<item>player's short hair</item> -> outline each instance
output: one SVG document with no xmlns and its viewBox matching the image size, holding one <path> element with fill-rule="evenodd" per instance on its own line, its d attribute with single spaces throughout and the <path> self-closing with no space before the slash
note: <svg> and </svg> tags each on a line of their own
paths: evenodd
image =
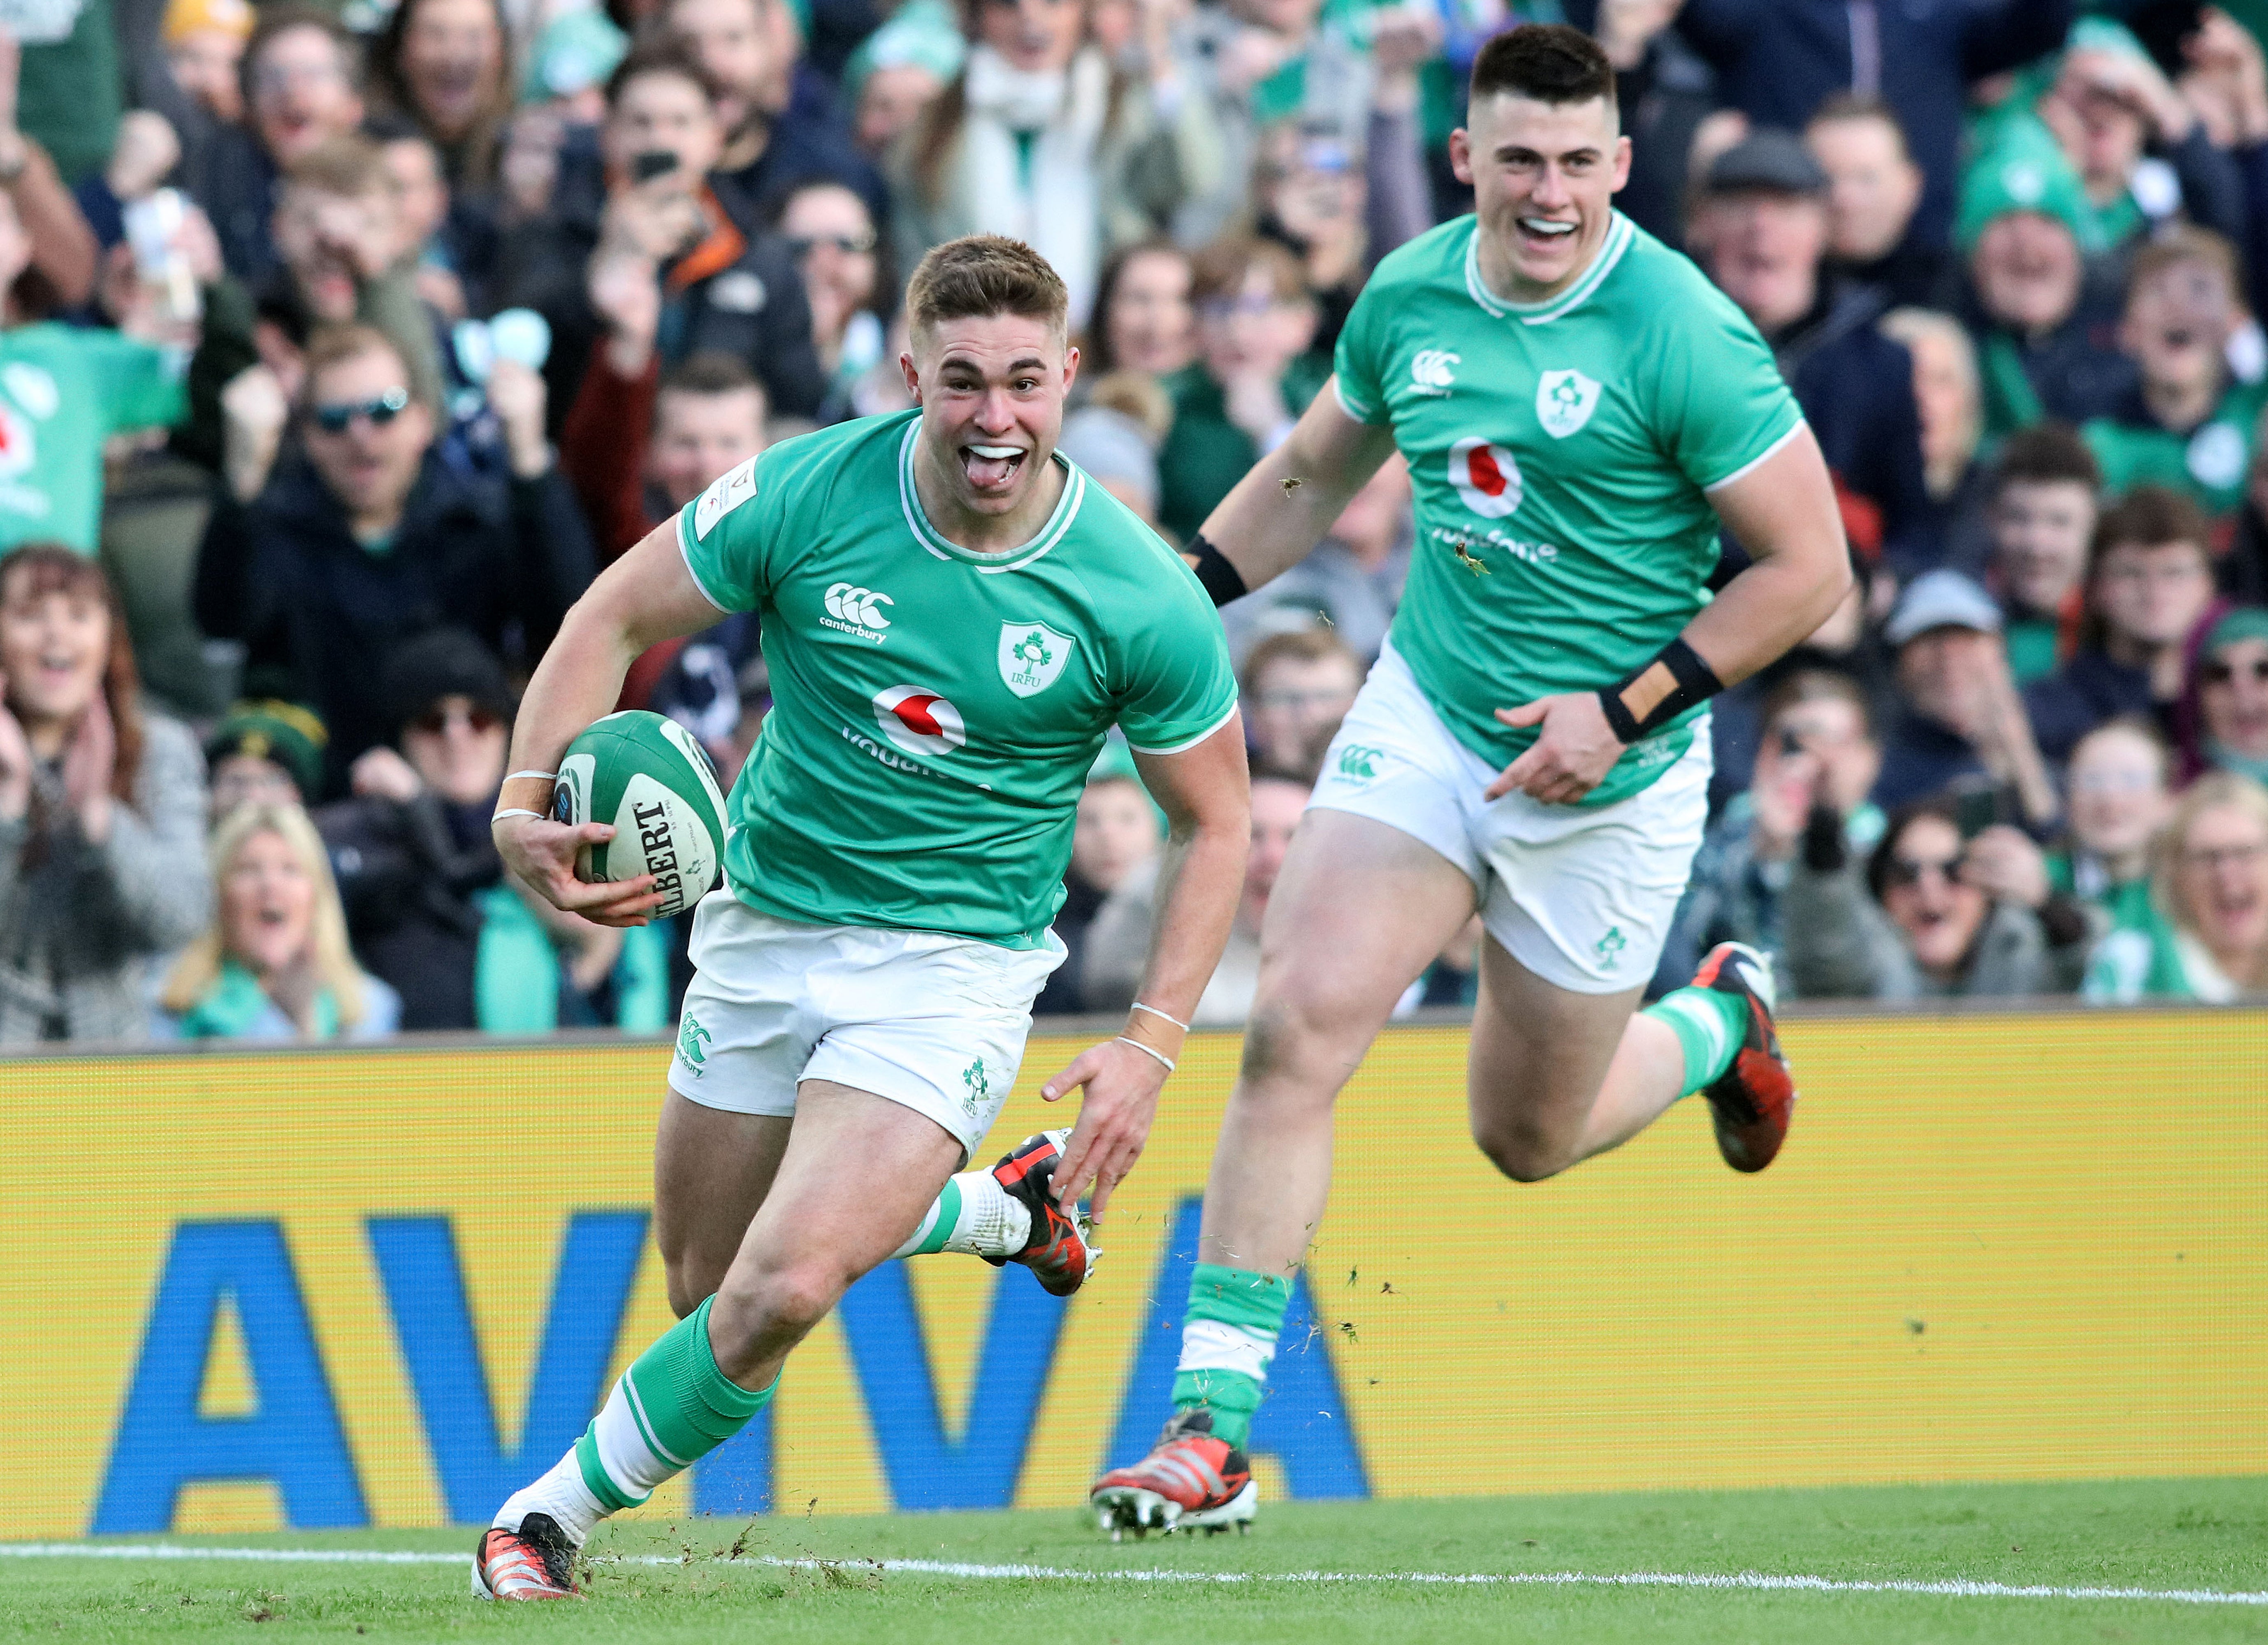
<svg viewBox="0 0 2268 1645">
<path fill-rule="evenodd" d="M 668 75 L 681 78 L 697 87 L 714 107 L 719 88 L 688 42 L 675 34 L 660 33 L 640 40 L 626 54 L 605 82 L 604 95 L 608 111 L 614 110 L 629 85 L 638 79 L 657 75 Z"/>
<path fill-rule="evenodd" d="M 1250 236 L 1231 235 L 1205 246 L 1192 258 L 1191 300 L 1196 304 L 1238 298 L 1255 270 L 1267 274 L 1276 302 L 1289 304 L 1307 301 L 1308 294 L 1304 270 L 1297 258 L 1278 241 Z"/>
<path fill-rule="evenodd" d="M 2090 551 L 2089 581 L 2098 575 L 2106 554 L 2120 547 L 2155 547 L 2174 544 L 2192 545 L 2202 557 L 2210 558 L 2211 525 L 2200 506 L 2187 496 L 2159 485 L 2139 486 L 2103 510 L 2096 524 Z"/>
<path fill-rule="evenodd" d="M 294 30 L 309 29 L 323 35 L 330 41 L 350 86 L 358 92 L 363 88 L 365 64 L 360 39 L 342 24 L 335 13 L 306 3 L 261 6 L 239 66 L 239 89 L 247 106 L 252 103 L 256 85 L 255 70 L 272 41 Z"/>
<path fill-rule="evenodd" d="M 1255 695 L 1267 671 L 1282 662 L 1312 663 L 1330 660 L 1344 661 L 1359 681 L 1365 672 L 1361 659 L 1334 630 L 1320 627 L 1309 627 L 1271 635 L 1257 643 L 1247 656 L 1241 681 L 1246 695 Z"/>
<path fill-rule="evenodd" d="M 2129 304 L 2146 283 L 2171 268 L 2199 262 L 2213 269 L 2222 279 L 2232 297 L 2240 297 L 2243 288 L 2237 253 L 2227 239 L 2210 230 L 2185 224 L 2170 227 L 2146 241 L 2132 253 L 2124 294 Z"/>
<path fill-rule="evenodd" d="M 932 249 L 917 266 L 907 289 L 906 303 L 909 326 L 917 333 L 950 319 L 1009 315 L 1045 320 L 1058 334 L 1067 329 L 1068 292 L 1060 276 L 1042 255 L 1022 241 L 992 234 L 976 234 L 949 240 Z"/>
<path fill-rule="evenodd" d="M 1809 668 L 1800 670 L 1779 683 L 1764 699 L 1757 724 L 1767 731 L 1790 710 L 1807 702 L 1837 701 L 1849 705 L 1858 715 L 1863 731 L 1870 738 L 1875 732 L 1874 708 L 1867 694 L 1852 676 L 1834 669 Z"/>
<path fill-rule="evenodd" d="M 394 183 L 379 145 L 357 135 L 342 135 L 323 140 L 292 164 L 286 174 L 289 185 L 356 199 L 394 191 Z"/>
<path fill-rule="evenodd" d="M 1832 95 L 1821 103 L 1804 125 L 1807 131 L 1825 124 L 1876 122 L 1887 128 L 1895 138 L 1901 157 L 1911 159 L 1911 150 L 1904 128 L 1892 105 L 1878 95 L 1844 91 Z"/>
<path fill-rule="evenodd" d="M 323 326 L 311 334 L 304 354 L 304 398 L 312 399 L 317 377 L 332 367 L 369 353 L 386 353 L 403 370 L 404 385 L 415 397 L 417 389 L 404 349 L 387 331 L 359 321 Z"/>
<path fill-rule="evenodd" d="M 2089 447 L 2071 425 L 2050 421 L 2012 432 L 2004 444 L 1993 472 L 1993 489 L 1996 496 L 2012 483 L 2078 483 L 2095 495 L 2101 488 L 2101 469 Z"/>
<path fill-rule="evenodd" d="M 1602 98 L 1611 108 L 1617 103 L 1615 70 L 1602 48 L 1584 32 L 1562 24 L 1525 24 L 1492 37 L 1474 58 L 1469 86 L 1470 101 L 1476 103 L 1489 95 L 1506 93 L 1553 105 L 1577 104 Z"/>
</svg>

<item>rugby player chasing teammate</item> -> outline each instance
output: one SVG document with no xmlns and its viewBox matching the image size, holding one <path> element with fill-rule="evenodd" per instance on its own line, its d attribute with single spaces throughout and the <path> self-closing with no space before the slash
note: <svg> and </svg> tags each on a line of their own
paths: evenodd
<svg viewBox="0 0 2268 1645">
<path fill-rule="evenodd" d="M 1631 163 L 1607 58 L 1577 30 L 1533 24 L 1494 38 L 1475 61 L 1467 127 L 1451 136 L 1452 161 L 1477 209 L 1391 253 L 1372 275 L 1338 341 L 1333 386 L 1215 510 L 1192 544 L 1199 576 L 1222 604 L 1300 562 L 1395 446 L 1415 485 L 1418 544 L 1388 643 L 1337 735 L 1270 900 L 1244 1060 L 1211 1163 L 1170 1421 L 1149 1458 L 1099 1480 L 1092 1498 L 1107 1528 L 1215 1528 L 1250 1521 L 1256 1498 L 1244 1448 L 1298 1267 L 1323 1215 L 1330 1172 L 1333 1101 L 1404 990 L 1478 909 L 1486 930 L 1469 1070 L 1470 1130 L 1488 1158 L 1515 1180 L 1540 1179 L 1630 1139 L 1688 1092 L 1705 1091 L 1725 1160 L 1742 1171 L 1767 1165 L 1784 1137 L 1796 1093 L 1771 1023 L 1772 982 L 1763 958 L 1736 944 L 1713 950 L 1692 983 L 1635 1016 L 1703 832 L 1710 763 L 1707 696 L 1779 657 L 1823 621 L 1848 587 L 1848 557 L 1826 466 L 1762 339 L 1694 267 L 1612 209 Z M 1751 562 L 1710 601 L 1720 520 Z"/>
<path fill-rule="evenodd" d="M 1187 1021 L 1223 950 L 1241 886 L 1249 831 L 1245 756 L 1234 681 L 1219 620 L 1187 566 L 1124 508 L 1054 453 L 1078 352 L 1066 345 L 1064 283 L 1020 242 L 973 236 L 932 250 L 908 287 L 912 352 L 902 361 L 917 411 L 851 422 L 782 444 L 730 473 L 606 571 L 570 613 L 526 691 L 495 834 L 507 864 L 557 906 L 610 924 L 637 923 L 658 901 L 651 878 L 585 885 L 572 874 L 577 848 L 613 831 L 549 821 L 555 763 L 572 737 L 614 706 L 628 664 L 655 641 L 710 627 L 722 612 L 761 608 L 776 704 L 730 797 L 725 884 L 697 907 L 688 990 L 656 1145 L 656 1228 L 679 1323 L 634 1362 L 573 1449 L 502 1507 L 475 1555 L 474 1592 L 513 1600 L 570 1596 L 573 1554 L 598 1518 L 629 1507 L 738 1432 L 770 1399 L 784 1358 L 858 1277 L 890 1257 L 944 1249 L 1027 1263 L 1051 1291 L 1076 1289 L 1091 1254 L 1072 1210 L 1091 1182 L 1095 1220 L 1140 1150 Z M 1118 723 L 1170 826 L 1158 927 L 1138 1001 L 1119 1037 L 1087 1050 L 1043 1089 L 1050 1101 L 1084 1087 L 1076 1129 L 1035 1137 L 991 1170 L 958 1173 L 1013 1085 L 1036 994 L 1064 951 L 1051 934 L 1081 789 L 1108 729 Z"/>
</svg>

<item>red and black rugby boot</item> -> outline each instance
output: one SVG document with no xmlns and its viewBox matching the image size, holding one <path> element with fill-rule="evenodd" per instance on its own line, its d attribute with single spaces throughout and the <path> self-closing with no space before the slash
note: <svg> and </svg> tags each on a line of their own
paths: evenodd
<svg viewBox="0 0 2268 1645">
<path fill-rule="evenodd" d="M 1785 1141 L 1798 1096 L 1790 1065 L 1778 1039 L 1772 1014 L 1777 991 L 1769 959 L 1754 949 L 1739 943 L 1724 943 L 1709 951 L 1692 984 L 1742 998 L 1747 1007 L 1747 1033 L 1727 1071 L 1703 1090 L 1711 1107 L 1716 1139 L 1725 1162 L 1736 1171 L 1755 1173 L 1771 1164 Z"/>
<path fill-rule="evenodd" d="M 1233 1524 L 1241 1532 L 1248 1530 L 1256 1512 L 1257 1491 L 1245 1451 L 1211 1435 L 1211 1414 L 1201 1409 L 1178 1411 L 1167 1425 L 1153 1450 L 1139 1463 L 1104 1473 L 1089 1493 L 1100 1527 L 1117 1540 L 1130 1529 L 1140 1539 L 1151 1530 L 1222 1532 Z"/>
<path fill-rule="evenodd" d="M 1012 1261 L 1029 1267 L 1047 1293 L 1067 1297 L 1079 1289 L 1102 1253 L 1090 1243 L 1086 1218 L 1059 1205 L 1051 1193 L 1053 1175 L 1070 1133 L 1068 1128 L 1046 1131 L 1027 1139 L 995 1165 L 991 1173 L 1007 1193 L 1031 1213 L 1031 1233 L 1025 1248 L 1012 1257 L 986 1257 L 996 1267 Z"/>
<path fill-rule="evenodd" d="M 574 1547 L 551 1516 L 538 1512 L 526 1514 L 517 1531 L 495 1527 L 482 1533 L 472 1568 L 473 1597 L 485 1600 L 545 1600 L 582 1597 L 573 1578 Z"/>
</svg>

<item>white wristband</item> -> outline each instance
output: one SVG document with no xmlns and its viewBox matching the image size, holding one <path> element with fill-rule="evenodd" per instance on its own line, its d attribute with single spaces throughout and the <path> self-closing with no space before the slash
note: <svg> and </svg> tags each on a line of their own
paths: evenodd
<svg viewBox="0 0 2268 1645">
<path fill-rule="evenodd" d="M 1161 1064 L 1170 1073 L 1175 1070 L 1176 1065 L 1174 1061 L 1140 1041 L 1123 1036 L 1118 1036 L 1116 1042 L 1127 1044 Z"/>
<path fill-rule="evenodd" d="M 493 814 L 491 819 L 492 824 L 511 817 L 526 817 L 541 820 L 546 819 L 543 813 L 523 808 L 508 808 L 499 810 Z"/>
<path fill-rule="evenodd" d="M 1189 1032 L 1189 1024 L 1182 1022 L 1159 1010 L 1138 1000 L 1132 1002 L 1130 1009 L 1156 1016 L 1181 1029 L 1185 1032 Z"/>
<path fill-rule="evenodd" d="M 556 782 L 557 774 L 553 772 L 528 769 L 509 773 L 504 781 L 508 782 L 520 778 L 533 778 Z"/>
</svg>

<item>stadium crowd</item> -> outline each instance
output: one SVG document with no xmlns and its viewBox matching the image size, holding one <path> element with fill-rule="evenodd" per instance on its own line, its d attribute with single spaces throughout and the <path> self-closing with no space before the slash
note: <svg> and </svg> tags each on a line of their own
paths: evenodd
<svg viewBox="0 0 2268 1645">
<path fill-rule="evenodd" d="M 1615 63 L 1635 162 L 1621 209 L 1697 261 L 1768 341 L 1834 468 L 1858 587 L 1804 647 L 1716 702 L 1714 818 L 1660 971 L 1670 988 L 1719 940 L 1758 944 L 1800 998 L 2041 995 L 2229 1001 L 2268 982 L 2268 3 L 1743 0 L 768 0 L 50 1 L 34 38 L 0 45 L 0 1043 L 667 1027 L 688 977 L 683 930 L 592 926 L 511 884 L 489 839 L 516 690 L 596 569 L 770 441 L 905 405 L 898 283 L 927 246 L 977 230 L 1027 239 L 1064 275 L 1085 357 L 1062 448 L 1169 540 L 1183 540 L 1327 381 L 1335 335 L 1378 260 L 1465 206 L 1445 151 L 1478 44 L 1521 20 L 1573 21 Z M 1255 988 L 1261 918 L 1309 785 L 1390 623 L 1414 545 L 1409 476 L 1393 460 L 1304 565 L 1225 611 L 1252 741 L 1254 837 L 1243 904 L 1199 1020 L 1239 1022 Z M 1047 1012 L 1123 1009 L 1147 945 L 1161 824 L 1123 746 L 1106 748 L 1080 805 Z M 769 704 L 759 621 L 748 614 L 641 658 L 623 695 L 693 730 L 730 780 Z M 1471 1000 L 1477 924 L 1409 993 L 1406 1008 Z"/>
</svg>

